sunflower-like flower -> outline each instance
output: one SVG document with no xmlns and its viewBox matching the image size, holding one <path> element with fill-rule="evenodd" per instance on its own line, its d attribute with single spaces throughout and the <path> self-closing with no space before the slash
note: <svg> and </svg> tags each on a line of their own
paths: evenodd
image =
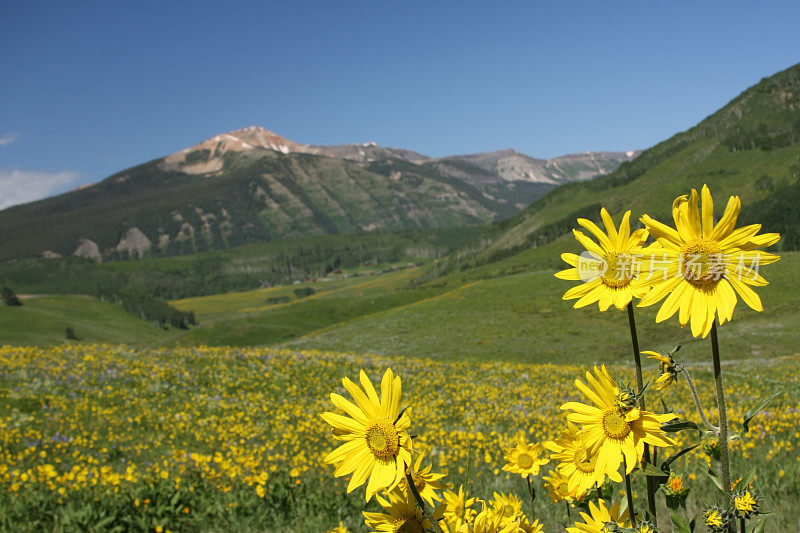
<svg viewBox="0 0 800 533">
<path fill-rule="evenodd" d="M 584 439 L 590 454 L 597 454 L 595 469 L 610 476 L 618 469 L 624 458 L 626 465 L 626 473 L 630 473 L 638 463 L 643 452 L 645 443 L 660 447 L 675 446 L 675 441 L 668 437 L 661 428 L 661 424 L 675 418 L 673 414 L 658 415 L 632 406 L 628 400 L 629 393 L 621 392 L 604 366 L 594 368 L 594 377 L 590 372 L 586 372 L 586 378 L 591 387 L 576 379 L 575 385 L 594 405 L 588 405 L 577 402 L 566 402 L 560 409 L 573 411 L 567 415 L 568 420 L 582 426 L 579 435 Z"/>
<path fill-rule="evenodd" d="M 545 449 L 540 443 L 531 443 L 527 444 L 523 441 L 519 441 L 515 447 L 507 450 L 505 456 L 507 463 L 502 469 L 509 472 L 519 474 L 524 478 L 530 475 L 535 476 L 539 475 L 540 467 L 548 463 L 549 459 L 545 454 Z"/>
<path fill-rule="evenodd" d="M 647 359 L 652 359 L 658 361 L 660 367 L 659 372 L 659 376 L 654 383 L 654 388 L 658 390 L 665 390 L 677 380 L 679 370 L 678 369 L 675 362 L 670 354 L 662 354 L 657 352 L 644 350 L 640 353 L 648 355 Z"/>
<path fill-rule="evenodd" d="M 737 300 L 737 293 L 747 305 L 757 311 L 762 311 L 761 299 L 749 286 L 765 286 L 768 282 L 757 272 L 760 266 L 778 261 L 779 257 L 759 249 L 775 244 L 781 237 L 776 232 L 757 235 L 762 225 L 754 224 L 735 229 L 735 224 L 741 209 L 741 202 L 738 196 L 731 196 L 722 218 L 714 225 L 713 202 L 708 186 L 704 185 L 701 192 L 702 208 L 698 208 L 699 193 L 693 188 L 691 194 L 678 197 L 673 204 L 672 213 L 676 230 L 646 215 L 640 218 L 652 236 L 658 240 L 646 250 L 650 258 L 653 287 L 639 302 L 639 306 L 649 306 L 667 297 L 656 316 L 656 322 L 661 322 L 679 312 L 679 322 L 683 327 L 690 322 L 693 336 L 707 337 L 716 317 L 721 325 L 731 319 Z"/>
<path fill-rule="evenodd" d="M 646 521 L 640 521 L 634 530 L 634 533 L 656 533 L 657 531 L 653 523 Z"/>
<path fill-rule="evenodd" d="M 533 522 L 529 522 L 527 517 L 523 516 L 520 520 L 518 526 L 518 533 L 543 533 L 544 531 L 543 524 L 536 518 Z"/>
<path fill-rule="evenodd" d="M 424 458 L 424 454 L 420 454 L 417 458 L 413 466 L 408 469 L 414 481 L 415 486 L 421 497 L 434 507 L 434 502 L 442 500 L 434 490 L 441 490 L 447 486 L 438 480 L 446 476 L 442 473 L 431 473 L 432 464 L 422 468 L 422 463 Z M 399 483 L 401 489 L 406 490 L 407 486 L 407 481 L 404 477 Z"/>
<path fill-rule="evenodd" d="M 457 493 L 449 490 L 444 493 L 443 504 L 444 504 L 443 517 L 449 528 L 454 531 L 458 531 L 464 526 L 471 523 L 477 514 L 477 512 L 473 507 L 477 502 L 477 498 L 469 497 L 465 491 L 463 485 L 460 485 Z"/>
<path fill-rule="evenodd" d="M 581 435 L 577 426 L 569 422 L 558 439 L 546 443 L 547 448 L 551 451 L 551 459 L 559 462 L 555 470 L 566 479 L 566 490 L 570 497 L 577 498 L 595 485 L 602 485 L 607 474 L 614 482 L 622 482 L 622 478 L 616 468 L 607 472 L 596 469 L 597 454 L 591 452 L 587 443 Z"/>
<path fill-rule="evenodd" d="M 424 517 L 416 504 L 413 495 L 396 487 L 388 493 L 388 500 L 376 495 L 376 499 L 383 509 L 383 513 L 362 511 L 367 526 L 378 532 L 397 533 L 422 533 L 432 528 L 431 522 Z M 441 508 L 434 513 L 434 519 L 440 518 Z"/>
<path fill-rule="evenodd" d="M 734 495 L 733 500 L 735 513 L 740 518 L 748 519 L 754 515 L 759 514 L 760 508 L 757 495 L 751 489 L 745 489 Z"/>
<path fill-rule="evenodd" d="M 381 382 L 381 397 L 379 398 L 375 389 L 364 371 L 359 372 L 362 389 L 346 377 L 341 381 L 353 398 L 356 404 L 335 393 L 330 396 L 334 405 L 346 413 L 349 417 L 330 412 L 321 413 L 321 417 L 332 426 L 332 436 L 343 443 L 324 458 L 325 463 L 337 465 L 334 474 L 337 478 L 352 473 L 347 492 L 349 493 L 367 481 L 366 496 L 367 501 L 378 491 L 384 489 L 390 490 L 405 476 L 406 468 L 411 462 L 412 440 L 406 429 L 411 425 L 407 409 L 400 411 L 401 389 L 401 378 L 393 374 L 392 369 L 386 369 Z"/>
<path fill-rule="evenodd" d="M 332 529 L 327 532 L 330 533 L 348 533 L 348 529 L 344 526 L 342 521 L 340 521 L 338 525 Z"/>
<path fill-rule="evenodd" d="M 576 221 L 596 238 L 597 243 L 580 230 L 573 230 L 574 237 L 588 252 L 581 255 L 566 253 L 561 255 L 562 259 L 572 267 L 554 274 L 560 279 L 585 282 L 568 290 L 563 296 L 563 300 L 578 299 L 573 307 L 580 308 L 598 301 L 599 311 L 605 311 L 612 305 L 621 310 L 628 305 L 633 297 L 640 297 L 648 290 L 649 282 L 641 282 L 636 276 L 636 258 L 644 252 L 642 246 L 647 239 L 649 233 L 642 228 L 631 233 L 630 222 L 630 211 L 625 212 L 618 230 L 606 209 L 602 207 L 601 215 L 606 231 L 605 233 L 593 222 L 587 219 L 580 218 Z"/>
<path fill-rule="evenodd" d="M 581 512 L 581 517 L 585 523 L 577 523 L 572 527 L 566 529 L 570 533 L 605 533 L 609 531 L 614 531 L 610 527 L 622 528 L 629 527 L 627 520 L 628 518 L 628 510 L 621 514 L 619 513 L 619 502 L 615 502 L 611 508 L 607 507 L 604 500 L 600 499 L 598 507 L 593 501 L 589 502 L 589 513 Z"/>
<path fill-rule="evenodd" d="M 495 492 L 492 499 L 489 503 L 493 511 L 500 519 L 500 525 L 504 526 L 510 522 L 517 522 L 523 514 L 522 509 L 522 502 L 519 497 L 514 494 L 499 493 Z"/>
<path fill-rule="evenodd" d="M 705 525 L 710 532 L 715 533 L 720 533 L 726 531 L 731 519 L 728 511 L 720 507 L 716 506 L 706 510 L 703 516 Z"/>
<path fill-rule="evenodd" d="M 569 477 L 563 474 L 560 469 L 557 467 L 547 474 L 542 476 L 543 486 L 547 492 L 552 504 L 558 503 L 559 501 L 572 499 L 572 495 L 569 490 L 568 485 L 569 481 Z"/>
</svg>

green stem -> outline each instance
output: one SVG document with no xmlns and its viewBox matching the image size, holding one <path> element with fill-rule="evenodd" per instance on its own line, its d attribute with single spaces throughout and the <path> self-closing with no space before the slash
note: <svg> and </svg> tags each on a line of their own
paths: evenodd
<svg viewBox="0 0 800 533">
<path fill-rule="evenodd" d="M 634 505 L 633 495 L 631 485 L 630 475 L 626 473 L 625 476 L 625 485 L 628 508 L 628 514 L 630 518 L 633 529 L 637 527 Z M 627 466 L 625 465 L 625 461 L 623 458 L 623 466 L 627 472 Z"/>
<path fill-rule="evenodd" d="M 740 533 L 745 533 L 745 520 L 746 519 L 742 518 L 740 520 Z"/>
<path fill-rule="evenodd" d="M 423 517 L 429 521 L 432 525 L 433 531 L 436 533 L 443 533 L 441 528 L 433 516 L 430 510 L 420 495 L 417 489 L 411 473 L 407 470 L 406 475 L 406 480 L 418 506 L 420 507 Z"/>
<path fill-rule="evenodd" d="M 689 372 L 684 366 L 680 369 L 686 379 L 686 380 L 693 398 L 694 402 L 702 423 L 709 430 L 717 434 L 719 433 L 719 428 L 710 423 L 705 414 L 693 381 Z"/>
<path fill-rule="evenodd" d="M 720 476 L 726 496 L 730 497 L 731 493 L 731 489 L 728 440 L 728 426 L 726 402 L 725 400 L 723 379 L 721 369 L 716 324 L 716 318 L 712 324 L 711 334 L 713 366 L 719 416 L 719 444 L 721 453 L 720 462 Z"/>
<path fill-rule="evenodd" d="M 568 501 L 567 500 L 563 500 L 565 501 L 566 510 L 567 512 L 568 522 L 571 522 L 571 516 L 570 505 Z"/>
<path fill-rule="evenodd" d="M 535 499 L 535 491 L 532 485 L 531 481 L 531 477 L 529 474 L 526 478 L 531 504 L 531 521 L 534 521 L 535 511 L 534 503 Z"/>
<path fill-rule="evenodd" d="M 641 392 L 644 388 L 641 364 L 641 358 L 633 308 L 633 303 L 629 302 L 627 309 L 636 374 L 637 386 L 637 394 Z M 655 491 L 655 479 L 651 476 L 646 476 L 648 511 L 654 523 L 657 518 L 656 514 Z M 643 460 L 646 463 L 651 464 L 649 444 L 644 443 Z M 645 411 L 646 407 L 644 396 L 639 399 L 639 404 L 641 409 Z"/>
</svg>

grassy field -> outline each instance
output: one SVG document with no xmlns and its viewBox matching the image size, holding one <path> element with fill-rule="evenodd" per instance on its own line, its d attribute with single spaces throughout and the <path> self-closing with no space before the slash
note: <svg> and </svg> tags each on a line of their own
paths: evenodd
<svg viewBox="0 0 800 533">
<path fill-rule="evenodd" d="M 168 531 L 325 531 L 342 521 L 353 531 L 365 531 L 360 511 L 376 508 L 374 501 L 365 506 L 363 487 L 346 496 L 346 480 L 333 478 L 333 469 L 321 460 L 336 444 L 318 413 L 330 409 L 329 392 L 345 393 L 339 378 L 355 378 L 362 367 L 375 383 L 389 365 L 403 380 L 403 404 L 411 405 L 412 431 L 419 435 L 414 448 L 425 452 L 436 471 L 446 471 L 449 484 L 469 483 L 469 492 L 488 499 L 495 490 L 526 494 L 523 478 L 502 471 L 503 453 L 520 436 L 535 442 L 553 438 L 563 425 L 562 401 L 581 399 L 572 382 L 587 368 L 572 364 L 542 365 L 501 362 L 447 362 L 428 358 L 368 356 L 358 354 L 268 349 L 191 347 L 172 349 L 149 349 L 126 346 L 67 346 L 44 349 L 5 347 L 0 354 L 0 486 L 0 529 L 19 531 L 65 530 Z M 762 364 L 742 360 L 726 367 L 732 431 L 741 434 L 742 413 L 773 391 L 784 392 L 754 423 L 750 432 L 734 444 L 734 476 L 758 465 L 757 487 L 776 516 L 767 531 L 787 531 L 796 526 L 793 507 L 800 495 L 797 425 L 800 421 L 800 355 L 790 355 Z M 711 483 L 704 475 L 708 458 L 698 448 L 672 465 L 692 489 L 688 507 L 690 516 L 715 499 Z M 566 517 L 563 505 L 549 505 L 538 478 L 535 514 L 553 532 Z M 696 420 L 684 382 L 658 395 L 678 414 Z M 712 405 L 711 378 L 706 368 L 693 369 L 705 404 Z M 631 381 L 631 371 L 616 364 L 610 367 L 614 374 Z M 682 444 L 697 441 L 692 433 L 680 433 Z M 634 476 L 635 490 L 643 494 L 643 478 Z M 655 377 L 656 365 L 646 365 L 647 377 Z M 662 504 L 661 515 L 663 527 L 669 518 Z"/>
<path fill-rule="evenodd" d="M 20 307 L 0 305 L 0 344 L 21 345 L 46 345 L 66 343 L 66 327 L 71 326 L 80 342 L 91 343 L 122 343 L 157 344 L 173 338 L 177 332 L 164 330 L 148 322 L 129 315 L 118 305 L 102 302 L 93 297 L 73 295 L 55 295 L 24 298 Z"/>
</svg>

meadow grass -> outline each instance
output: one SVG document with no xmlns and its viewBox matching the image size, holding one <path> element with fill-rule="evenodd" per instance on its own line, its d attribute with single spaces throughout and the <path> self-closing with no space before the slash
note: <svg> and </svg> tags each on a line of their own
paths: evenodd
<svg viewBox="0 0 800 533">
<path fill-rule="evenodd" d="M 104 302 L 92 297 L 76 295 L 44 295 L 31 298 L 22 298 L 23 306 L 10 306 L 0 305 L 0 343 L 15 345 L 49 345 L 67 342 L 66 335 L 66 326 L 71 326 L 80 342 L 133 343 L 151 344 L 163 342 L 174 337 L 176 332 L 162 329 L 152 323 L 127 314 L 119 305 Z"/>
<path fill-rule="evenodd" d="M 452 278 L 444 291 L 434 297 L 359 318 L 311 334 L 289 344 L 293 347 L 386 354 L 402 354 L 447 359 L 466 359 L 476 361 L 500 360 L 526 362 L 624 362 L 630 358 L 630 340 L 625 313 L 613 309 L 598 314 L 596 305 L 577 310 L 572 308 L 572 302 L 561 301 L 561 296 L 573 284 L 553 277 L 554 270 L 539 270 L 487 278 L 474 277 Z M 744 358 L 761 360 L 792 353 L 800 343 L 798 295 L 800 291 L 800 253 L 784 253 L 779 262 L 761 269 L 771 284 L 759 290 L 765 310 L 758 314 L 740 301 L 737 305 L 733 321 L 722 326 L 719 333 L 722 354 L 727 360 Z M 654 323 L 657 306 L 635 309 L 641 349 L 666 350 L 682 345 L 680 355 L 684 360 L 710 362 L 710 343 L 692 337 L 690 330 L 679 328 L 675 317 L 661 324 Z M 493 266 L 501 272 L 514 266 Z"/>
</svg>

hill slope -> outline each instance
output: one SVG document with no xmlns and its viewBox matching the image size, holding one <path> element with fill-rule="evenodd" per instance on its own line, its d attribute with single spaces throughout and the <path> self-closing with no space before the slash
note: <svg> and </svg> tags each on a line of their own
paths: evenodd
<svg viewBox="0 0 800 533">
<path fill-rule="evenodd" d="M 181 152 L 122 171 L 99 183 L 55 197 L 0 211 L 0 259 L 74 254 L 98 260 L 156 255 L 171 255 L 226 248 L 247 243 L 314 235 L 451 227 L 490 222 L 508 218 L 560 182 L 542 173 L 515 179 L 474 162 L 459 159 L 459 171 L 442 171 L 440 163 L 430 163 L 427 157 L 408 150 L 383 148 L 374 143 L 323 147 L 298 144 L 262 128 L 252 127 L 216 136 Z M 585 164 L 582 169 L 575 168 L 558 179 L 585 179 Z M 628 152 L 603 158 L 610 165 L 631 158 Z"/>
<path fill-rule="evenodd" d="M 513 218 L 499 225 L 476 244 L 455 254 L 449 264 L 442 269 L 446 272 L 493 262 L 536 246 L 541 246 L 569 232 L 578 216 L 597 220 L 601 204 L 618 215 L 631 208 L 635 219 L 644 212 L 668 221 L 673 198 L 707 183 L 715 197 L 726 199 L 728 195 L 740 195 L 743 205 L 742 222 L 764 222 L 766 231 L 780 231 L 785 237 L 781 245 L 785 249 L 796 249 L 800 243 L 799 215 L 800 189 L 797 184 L 800 177 L 800 65 L 796 65 L 753 86 L 696 126 L 645 151 L 633 161 L 624 163 L 615 171 L 590 182 L 565 184 L 533 203 Z M 716 202 L 717 217 L 726 202 Z"/>
</svg>

